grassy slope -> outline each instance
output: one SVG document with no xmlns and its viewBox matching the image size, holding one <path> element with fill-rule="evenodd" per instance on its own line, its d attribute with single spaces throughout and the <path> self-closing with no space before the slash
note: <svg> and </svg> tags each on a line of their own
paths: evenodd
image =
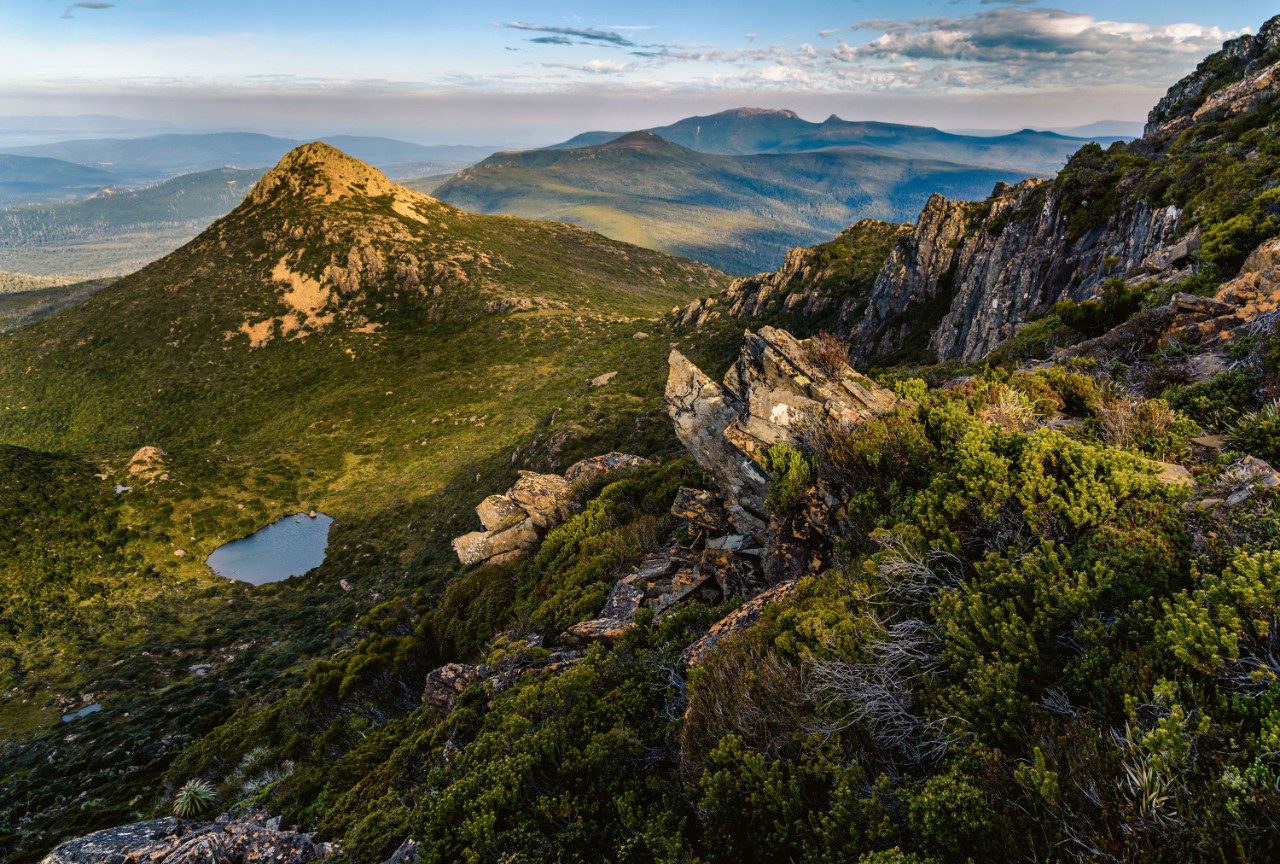
<svg viewBox="0 0 1280 864">
<path fill-rule="evenodd" d="M 16 640 L 1 676 L 27 699 L 0 703 L 0 727 L 31 731 L 33 709 L 47 721 L 57 696 L 91 691 L 107 708 L 81 722 L 82 738 L 69 748 L 52 729 L 3 759 L 8 792 L 0 798 L 0 822 L 34 852 L 55 837 L 128 818 L 131 798 L 154 789 L 155 772 L 182 744 L 165 735 L 196 733 L 265 685 L 284 687 L 293 667 L 350 639 L 351 621 L 382 595 L 440 584 L 452 570 L 448 538 L 472 528 L 474 501 L 513 480 L 516 467 L 562 468 L 575 458 L 619 446 L 648 453 L 674 448 L 668 425 L 655 419 L 671 333 L 659 318 L 674 305 L 724 287 L 724 277 L 707 268 L 622 244 L 567 226 L 465 214 L 434 201 L 399 194 L 324 201 L 288 193 L 249 202 L 180 251 L 99 293 L 75 308 L 0 338 L 0 440 L 34 449 L 69 451 L 93 463 L 109 482 L 131 482 L 135 490 L 112 501 L 122 524 L 135 526 L 126 551 L 163 589 L 145 629 L 107 623 L 89 644 L 62 645 L 73 619 L 51 619 L 43 638 Z M 212 577 L 201 562 L 213 547 L 285 513 L 316 506 L 336 516 L 329 561 L 308 577 L 252 591 Z M 294 269 L 317 275 L 356 252 L 403 264 L 417 257 L 417 276 L 361 270 L 357 285 L 330 298 L 336 321 L 297 339 L 280 334 L 258 349 L 243 335 L 226 336 L 245 320 L 287 311 L 270 273 L 283 255 L 298 247 L 308 251 Z M 129 480 L 124 463 L 142 443 L 165 449 L 170 480 L 145 485 Z M 138 759 L 103 762 L 96 751 L 125 730 L 137 743 Z M 51 746 L 61 748 L 62 774 L 48 777 L 35 768 Z M 109 611 L 117 601 L 136 606 L 133 591 L 109 588 L 94 601 Z M 534 309 L 488 312 L 487 303 L 535 297 Z M 159 658 L 106 672 L 145 647 Z M 212 678 L 194 678 L 188 667 L 212 660 L 219 670 Z M 607 387 L 592 389 L 587 381 L 607 370 L 620 373 Z M 75 796 L 87 781 L 101 788 L 89 806 Z M 395 212 L 396 202 L 413 201 L 418 218 Z M 76 800 L 73 820 L 56 800 Z"/>
<path fill-rule="evenodd" d="M 997 181 L 1021 178 L 1017 172 L 995 171 L 926 160 L 906 160 L 868 150 L 837 150 L 798 154 L 730 156 L 696 153 L 643 132 L 598 147 L 499 154 L 461 173 L 435 191 L 440 198 L 470 209 L 560 220 L 589 227 L 602 233 L 708 262 L 732 272 L 755 272 L 776 267 L 789 247 L 818 243 L 863 217 L 897 221 L 913 218 L 932 191 L 963 199 L 986 196 Z"/>
</svg>

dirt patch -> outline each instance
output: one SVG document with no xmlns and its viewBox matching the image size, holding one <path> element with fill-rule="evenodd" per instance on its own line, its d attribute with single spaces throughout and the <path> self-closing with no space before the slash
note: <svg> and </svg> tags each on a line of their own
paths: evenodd
<svg viewBox="0 0 1280 864">
<path fill-rule="evenodd" d="M 332 296 L 330 289 L 315 279 L 290 269 L 287 256 L 277 263 L 272 272 L 272 279 L 276 282 L 285 285 L 288 289 L 281 297 L 282 301 L 298 314 L 304 326 L 311 329 L 319 329 L 333 320 L 333 313 L 321 315 L 322 311 L 330 301 Z"/>
</svg>

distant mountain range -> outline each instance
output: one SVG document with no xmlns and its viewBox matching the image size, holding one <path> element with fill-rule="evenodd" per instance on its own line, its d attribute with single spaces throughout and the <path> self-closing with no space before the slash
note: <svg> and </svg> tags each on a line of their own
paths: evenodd
<svg viewBox="0 0 1280 864">
<path fill-rule="evenodd" d="M 1002 136 L 962 136 L 930 128 L 829 118 L 821 124 L 807 121 L 790 111 L 739 109 L 705 117 L 691 117 L 666 127 L 632 133 L 588 132 L 548 149 L 500 153 L 458 173 L 433 191 L 437 197 L 465 209 L 571 222 L 622 240 L 703 261 L 731 273 L 752 273 L 777 266 L 789 248 L 815 244 L 863 217 L 902 222 L 914 217 L 932 192 L 960 199 L 983 199 L 998 184 L 1051 173 L 1088 140 L 1029 130 Z"/>
<path fill-rule="evenodd" d="M 984 198 L 996 183 L 1052 173 L 1089 139 L 1107 143 L 1113 138 L 1080 138 L 1029 130 L 1000 135 L 962 135 L 931 128 L 830 118 L 818 124 L 789 111 L 744 108 L 684 120 L 643 133 L 588 132 L 546 149 L 492 155 L 491 148 L 460 145 L 427 146 L 381 137 L 332 136 L 323 140 L 387 173 L 465 209 L 569 222 L 599 231 L 610 237 L 693 258 L 737 274 L 775 268 L 789 247 L 817 243 L 863 217 L 899 221 L 913 217 L 933 191 L 964 199 Z M 234 132 L 78 139 L 13 149 L 0 158 L 0 206 L 41 202 L 41 209 L 0 214 L 0 269 L 59 276 L 122 275 L 177 248 L 237 204 L 256 176 L 302 142 L 263 134 Z"/>
<path fill-rule="evenodd" d="M 11 154 L 54 158 L 108 171 L 116 183 L 154 182 L 182 174 L 224 167 L 267 169 L 303 141 L 254 133 L 229 132 L 202 134 L 168 134 L 131 138 L 93 138 L 9 149 Z M 492 148 L 463 145 L 420 145 L 388 138 L 338 135 L 322 139 L 372 164 L 394 177 L 421 176 L 455 170 L 490 155 Z"/>
<path fill-rule="evenodd" d="M 695 151 L 727 155 L 750 155 L 766 153 L 792 153 L 851 146 L 868 146 L 891 151 L 897 155 L 954 162 L 974 166 L 1026 172 L 1032 175 L 1049 175 L 1059 170 L 1070 155 L 1090 140 L 1106 145 L 1125 136 L 1096 131 L 1078 138 L 1052 132 L 1027 129 L 1002 135 L 948 133 L 935 128 L 868 121 L 847 121 L 833 115 L 820 123 L 809 121 L 788 110 L 740 108 L 706 116 L 689 117 L 667 126 L 647 129 L 665 139 Z M 604 144 L 624 135 L 620 132 L 593 131 L 584 133 L 549 149 L 565 149 Z"/>
<path fill-rule="evenodd" d="M 155 135 L 175 131 L 173 124 L 161 121 L 127 118 L 111 115 L 78 115 L 60 116 L 38 115 L 0 116 L 0 148 L 18 147 L 86 137 Z"/>
</svg>

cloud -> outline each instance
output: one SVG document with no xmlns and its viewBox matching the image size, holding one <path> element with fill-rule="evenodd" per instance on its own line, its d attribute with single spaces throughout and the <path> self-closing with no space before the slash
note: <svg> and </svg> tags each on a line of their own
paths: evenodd
<svg viewBox="0 0 1280 864">
<path fill-rule="evenodd" d="M 831 38 L 840 32 L 840 28 L 828 28 L 818 32 L 818 37 L 823 38 Z"/>
<path fill-rule="evenodd" d="M 1182 54 L 1202 55 L 1215 49 L 1229 35 L 1217 28 L 1191 24 L 1156 25 L 1099 20 L 1088 14 L 1053 9 L 1001 8 L 962 18 L 935 17 L 910 20 L 866 20 L 854 25 L 859 30 L 879 30 L 884 34 L 855 49 L 858 57 L 869 58 L 907 57 L 917 59 L 1003 63 L 1015 60 L 1073 58 L 1106 58 L 1116 71 L 1125 69 L 1124 62 L 1141 55 Z"/>
<path fill-rule="evenodd" d="M 81 0 L 81 2 L 76 2 L 71 4 L 66 7 L 61 17 L 65 19 L 75 18 L 74 14 L 75 10 L 103 10 L 113 8 L 115 4 L 111 2 L 103 2 L 103 0 Z"/>
<path fill-rule="evenodd" d="M 592 75 L 617 75 L 625 73 L 631 68 L 630 64 L 609 60 L 596 59 L 582 63 L 543 63 L 542 66 L 549 68 L 557 68 L 580 72 Z"/>
<path fill-rule="evenodd" d="M 931 17 L 908 20 L 877 19 L 858 22 L 854 29 L 881 33 L 863 45 L 840 44 L 833 53 L 847 75 L 898 67 L 893 86 L 1038 89 L 1106 85 L 1120 82 L 1143 86 L 1166 86 L 1233 35 L 1218 28 L 1191 23 L 1161 25 L 1110 21 L 1087 14 L 1048 8 L 1033 8 L 1025 1 L 963 17 Z"/>
<path fill-rule="evenodd" d="M 617 47 L 635 47 L 636 44 L 619 33 L 591 28 L 577 28 L 541 25 L 517 21 L 504 24 L 503 28 L 551 34 L 566 40 L 570 37 L 591 43 L 610 45 Z M 557 41 L 549 44 L 573 44 L 567 41 Z M 546 41 L 546 37 L 539 37 L 530 41 Z"/>
</svg>

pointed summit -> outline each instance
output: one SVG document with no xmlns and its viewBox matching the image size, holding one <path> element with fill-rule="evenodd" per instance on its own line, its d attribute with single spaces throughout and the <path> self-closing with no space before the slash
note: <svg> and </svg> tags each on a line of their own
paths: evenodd
<svg viewBox="0 0 1280 864">
<path fill-rule="evenodd" d="M 249 197 L 250 202 L 261 203 L 285 196 L 321 200 L 327 203 L 358 196 L 375 197 L 385 195 L 415 194 L 389 180 L 382 172 L 322 141 L 317 141 L 298 146 L 288 153 L 258 183 Z"/>
</svg>

